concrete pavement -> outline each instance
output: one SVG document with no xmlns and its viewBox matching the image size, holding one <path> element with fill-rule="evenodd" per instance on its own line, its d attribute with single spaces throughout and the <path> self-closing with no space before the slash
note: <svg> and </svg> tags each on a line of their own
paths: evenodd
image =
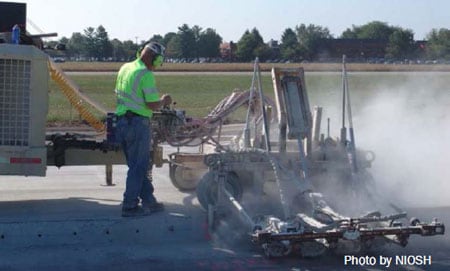
<svg viewBox="0 0 450 271">
<path fill-rule="evenodd" d="M 330 255 L 316 259 L 300 259 L 295 257 L 279 259 L 265 259 L 258 248 L 249 243 L 247 238 L 232 231 L 219 231 L 211 236 L 206 227 L 206 216 L 198 204 L 195 193 L 184 193 L 177 190 L 171 183 L 168 176 L 168 167 L 154 169 L 154 184 L 157 198 L 167 206 L 164 212 L 141 218 L 121 218 L 120 208 L 126 173 L 126 166 L 114 166 L 113 173 L 114 187 L 105 186 L 105 175 L 103 166 L 48 168 L 46 177 L 32 177 L 0 176 L 0 270 L 10 271 L 17 270 L 176 270 L 387 270 L 379 267 L 349 267 L 343 265 L 342 256 Z M 434 260 L 433 265 L 425 267 L 404 267 L 395 270 L 448 270 L 450 266 L 450 241 L 447 235 L 441 237 L 423 238 L 412 238 L 410 245 L 406 249 L 396 248 L 386 253 L 409 255 L 432 255 Z M 450 208 L 412 209 L 412 215 L 423 216 L 428 220 L 436 216 L 450 224 Z"/>
</svg>

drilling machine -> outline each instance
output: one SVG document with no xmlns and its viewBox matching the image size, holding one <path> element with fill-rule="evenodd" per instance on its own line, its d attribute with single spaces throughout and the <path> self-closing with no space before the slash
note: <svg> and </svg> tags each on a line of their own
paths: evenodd
<svg viewBox="0 0 450 271">
<path fill-rule="evenodd" d="M 320 133 L 321 116 L 322 108 L 316 106 L 311 114 L 303 69 L 290 69 L 272 68 L 272 75 L 278 123 L 275 131 L 278 135 L 278 141 L 271 142 L 270 123 L 268 116 L 258 123 L 248 118 L 240 140 L 219 152 L 207 154 L 203 160 L 209 169 L 197 186 L 197 197 L 202 207 L 206 210 L 210 229 L 217 229 L 227 221 L 239 221 L 240 227 L 236 230 L 244 233 L 270 257 L 280 257 L 294 254 L 309 257 L 319 256 L 330 250 L 340 254 L 379 250 L 390 243 L 406 246 L 411 235 L 431 236 L 444 234 L 445 226 L 436 219 L 429 223 L 424 223 L 416 218 L 406 221 L 407 214 L 393 204 L 383 204 L 387 201 L 376 192 L 369 170 L 374 157 L 373 152 L 356 149 L 350 103 L 350 95 L 344 57 L 343 64 L 343 124 L 340 139 L 333 139 Z M 261 83 L 252 85 L 251 91 L 262 96 Z M 255 62 L 254 82 L 260 82 L 259 65 Z M 378 210 L 367 212 L 366 206 L 379 207 L 383 211 L 388 211 L 387 216 Z M 349 121 L 349 135 L 348 137 L 344 119 Z M 260 110 L 268 110 L 263 102 Z"/>
</svg>

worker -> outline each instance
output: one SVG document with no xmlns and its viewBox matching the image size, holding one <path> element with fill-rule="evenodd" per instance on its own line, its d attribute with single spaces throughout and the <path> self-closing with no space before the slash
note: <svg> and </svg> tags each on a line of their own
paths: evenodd
<svg viewBox="0 0 450 271">
<path fill-rule="evenodd" d="M 150 152 L 151 148 L 152 134 L 150 120 L 154 111 L 159 109 L 164 106 L 169 106 L 172 102 L 171 96 L 167 94 L 160 96 L 155 84 L 154 74 L 153 73 L 154 69 L 162 65 L 164 54 L 164 47 L 160 44 L 156 42 L 146 42 L 139 50 L 135 61 L 124 64 L 120 69 L 117 78 L 115 91 L 117 98 L 116 114 L 118 118 L 116 129 L 118 143 L 120 143 L 125 154 L 128 169 L 126 181 L 126 188 L 123 196 L 122 211 L 122 217 L 146 216 L 164 209 L 164 205 L 156 200 L 154 194 L 154 187 L 147 174 L 152 164 Z"/>
</svg>

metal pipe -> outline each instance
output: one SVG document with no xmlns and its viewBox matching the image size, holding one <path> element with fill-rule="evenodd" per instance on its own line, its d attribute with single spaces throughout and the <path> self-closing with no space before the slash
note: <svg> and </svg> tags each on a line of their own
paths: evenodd
<svg viewBox="0 0 450 271">
<path fill-rule="evenodd" d="M 107 186 L 115 186 L 115 184 L 113 184 L 112 174 L 113 168 L 112 163 L 106 163 L 105 166 L 106 183 Z"/>
<path fill-rule="evenodd" d="M 346 56 L 344 55 L 343 54 L 342 67 L 342 123 L 340 136 L 340 140 L 342 145 L 345 146 L 347 138 L 347 131 L 345 125 L 345 121 L 346 115 L 345 117 L 346 105 L 347 83 L 346 66 L 345 64 L 346 60 Z"/>
<path fill-rule="evenodd" d="M 322 113 L 322 107 L 316 106 L 314 107 L 313 118 L 313 130 L 312 128 L 313 133 L 312 138 L 313 138 L 313 142 L 316 146 L 318 144 L 320 136 L 321 123 Z"/>
<path fill-rule="evenodd" d="M 349 123 L 349 132 L 350 140 L 349 144 L 350 152 L 350 161 L 352 168 L 353 173 L 356 173 L 358 169 L 356 155 L 355 139 L 353 126 L 352 115 L 351 105 L 350 94 L 348 88 L 348 81 L 346 69 L 345 54 L 343 57 L 343 67 L 344 87 L 345 85 L 344 90 L 346 98 L 346 101 L 347 115 Z"/>
<path fill-rule="evenodd" d="M 257 68 L 259 64 L 258 63 L 258 59 L 257 57 L 254 64 L 254 68 L 252 81 L 250 90 L 249 101 L 249 106 L 247 112 L 246 119 L 246 123 L 243 134 L 244 138 L 244 147 L 249 149 L 250 145 L 250 116 L 251 106 L 253 102 L 255 89 L 255 84 Z"/>
<path fill-rule="evenodd" d="M 260 99 L 261 108 L 263 119 L 263 125 L 265 136 L 265 141 L 266 149 L 269 153 L 271 151 L 269 131 L 269 125 L 267 119 L 267 114 L 266 114 L 264 98 L 262 87 L 261 76 L 259 65 L 259 60 L 260 59 L 256 58 L 255 63 L 255 69 L 257 69 L 258 83 L 258 88 Z"/>
<path fill-rule="evenodd" d="M 330 138 L 330 118 L 327 118 L 327 138 Z"/>
<path fill-rule="evenodd" d="M 304 147 L 302 139 L 299 137 L 297 140 L 299 152 L 300 160 L 303 173 L 304 180 L 309 186 L 310 184 L 308 176 L 309 176 L 307 161 L 304 149 Z"/>
<path fill-rule="evenodd" d="M 248 214 L 242 206 L 231 194 L 224 186 L 222 190 L 222 191 L 227 197 L 229 201 L 236 210 L 240 216 L 243 222 L 249 226 L 251 231 L 254 229 L 255 225 L 254 221 L 253 220 Z"/>
<path fill-rule="evenodd" d="M 268 118 L 268 119 L 272 119 L 272 107 L 270 106 L 265 107 L 266 109 L 266 114 Z M 270 145 L 270 139 L 269 135 L 264 134 L 263 136 L 265 141 L 267 142 L 268 141 Z M 271 126 L 270 122 L 267 122 L 267 129 L 269 132 L 270 134 L 270 124 Z M 271 149 L 270 147 L 269 152 Z M 265 134 L 265 129 L 264 132 Z"/>
</svg>

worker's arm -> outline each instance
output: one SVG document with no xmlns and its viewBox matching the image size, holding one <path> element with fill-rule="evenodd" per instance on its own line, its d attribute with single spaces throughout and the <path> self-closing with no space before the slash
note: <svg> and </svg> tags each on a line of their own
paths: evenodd
<svg viewBox="0 0 450 271">
<path fill-rule="evenodd" d="M 165 94 L 160 97 L 156 87 L 154 76 L 152 72 L 148 72 L 141 78 L 140 85 L 140 89 L 141 87 L 144 94 L 144 96 L 145 102 L 147 107 L 153 111 L 159 110 L 161 107 L 165 106 L 169 106 L 172 102 L 171 96 L 169 94 Z"/>
<path fill-rule="evenodd" d="M 159 101 L 151 102 L 146 102 L 147 107 L 154 111 L 158 110 L 162 107 L 164 106 L 168 106 L 172 103 L 172 99 L 170 95 L 168 94 L 163 94 Z"/>
</svg>

